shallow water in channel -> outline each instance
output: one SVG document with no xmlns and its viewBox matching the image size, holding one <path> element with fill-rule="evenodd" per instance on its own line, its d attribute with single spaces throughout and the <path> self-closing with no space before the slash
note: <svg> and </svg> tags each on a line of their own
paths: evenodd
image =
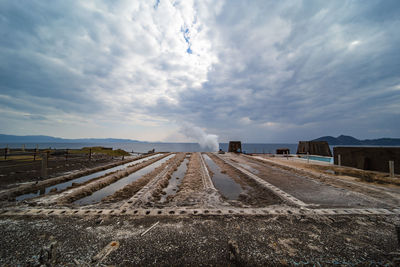
<svg viewBox="0 0 400 267">
<path fill-rule="evenodd" d="M 149 173 L 156 168 L 160 166 L 169 159 L 176 155 L 172 154 L 141 169 L 103 188 L 86 197 L 76 200 L 74 204 L 84 205 L 96 203 L 100 201 L 104 198 L 115 193 L 117 191 L 121 189 L 125 186 L 139 179 L 144 175 Z"/>
<path fill-rule="evenodd" d="M 176 194 L 177 191 L 186 173 L 187 169 L 187 164 L 190 160 L 187 158 L 185 158 L 176 171 L 172 174 L 167 187 L 162 190 L 166 193 L 163 195 L 161 195 L 160 201 L 161 203 L 165 202 L 168 196 Z"/>
<path fill-rule="evenodd" d="M 204 154 L 203 157 L 206 163 L 209 168 L 213 173 L 213 175 L 211 178 L 214 185 L 216 189 L 220 191 L 221 194 L 225 197 L 230 200 L 237 200 L 240 194 L 244 191 L 241 186 L 241 185 L 235 182 L 229 175 L 222 173 L 220 168 L 208 155 Z"/>
<path fill-rule="evenodd" d="M 161 155 L 157 154 L 148 157 L 136 160 L 114 167 L 77 178 L 72 180 L 43 188 L 39 190 L 36 191 L 38 192 L 33 192 L 21 195 L 17 197 L 16 196 L 16 201 L 21 201 L 23 200 L 32 198 L 40 195 L 47 194 L 53 189 L 56 188 L 58 192 L 59 191 L 69 187 L 74 183 L 83 183 L 92 179 L 97 178 L 106 174 L 126 168 L 135 164 L 138 164 L 156 157 Z"/>
</svg>

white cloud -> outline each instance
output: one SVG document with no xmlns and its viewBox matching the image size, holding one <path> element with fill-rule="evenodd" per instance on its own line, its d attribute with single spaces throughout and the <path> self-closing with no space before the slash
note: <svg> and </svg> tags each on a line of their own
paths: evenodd
<svg viewBox="0 0 400 267">
<path fill-rule="evenodd" d="M 356 41 L 352 41 L 349 45 L 349 49 L 353 49 L 361 44 L 362 43 L 358 40 L 354 40 Z"/>
<path fill-rule="evenodd" d="M 397 52 L 400 40 L 396 31 L 400 26 L 397 16 L 398 5 L 368 3 L 362 4 L 352 1 L 307 4 L 299 1 L 198 1 L 194 0 L 176 1 L 161 0 L 157 7 L 154 1 L 101 1 L 93 2 L 81 1 L 44 3 L 33 1 L 28 3 L 0 2 L 1 35 L 7 37 L 0 40 L 0 102 L 7 115 L 0 119 L 0 123 L 7 126 L 10 133 L 29 134 L 26 129 L 41 128 L 44 134 L 77 134 L 70 129 L 78 125 L 86 136 L 140 138 L 151 140 L 177 140 L 171 136 L 183 120 L 220 135 L 221 140 L 246 138 L 250 141 L 295 141 L 298 135 L 318 137 L 317 133 L 328 134 L 343 129 L 348 134 L 360 135 L 375 132 L 365 130 L 381 127 L 383 121 L 391 121 L 398 112 L 399 57 Z M 400 127 L 388 124 L 393 135 L 399 135 Z M 366 116 L 370 118 L 367 123 L 360 120 Z"/>
</svg>

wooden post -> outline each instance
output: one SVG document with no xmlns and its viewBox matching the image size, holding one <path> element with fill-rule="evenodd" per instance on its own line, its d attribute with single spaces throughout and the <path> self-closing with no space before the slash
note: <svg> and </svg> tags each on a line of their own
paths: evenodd
<svg viewBox="0 0 400 267">
<path fill-rule="evenodd" d="M 36 159 L 36 149 L 34 152 L 34 160 L 33 158 L 34 162 Z"/>
<path fill-rule="evenodd" d="M 122 157 L 122 160 L 124 160 L 124 154 Z"/>
<path fill-rule="evenodd" d="M 47 155 L 48 157 L 48 153 L 42 153 L 42 158 L 41 173 L 41 177 L 43 178 L 47 178 L 47 166 L 48 160 Z"/>
<path fill-rule="evenodd" d="M 307 163 L 309 163 L 309 152 L 307 152 Z"/>
<path fill-rule="evenodd" d="M 25 144 L 23 144 L 22 147 L 22 151 L 25 152 Z"/>
<path fill-rule="evenodd" d="M 48 161 L 50 153 L 50 151 L 47 151 L 46 154 L 46 160 L 48 166 Z"/>
<path fill-rule="evenodd" d="M 91 160 L 92 150 L 90 147 L 89 152 L 89 162 Z"/>
<path fill-rule="evenodd" d="M 341 154 L 338 154 L 338 166 L 341 166 Z"/>
<path fill-rule="evenodd" d="M 394 161 L 389 161 L 389 167 L 390 177 L 394 177 Z"/>
</svg>

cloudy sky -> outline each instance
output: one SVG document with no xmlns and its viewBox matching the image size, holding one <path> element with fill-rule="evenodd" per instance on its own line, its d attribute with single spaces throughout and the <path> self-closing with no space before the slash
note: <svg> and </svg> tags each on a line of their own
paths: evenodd
<svg viewBox="0 0 400 267">
<path fill-rule="evenodd" d="M 182 125 L 198 126 L 209 133 L 218 135 L 221 142 L 236 139 L 248 142 L 295 142 L 330 135 L 348 134 L 359 138 L 400 137 L 400 0 L 373 1 L 265 1 L 179 0 L 139 1 L 31 1 L 0 1 L 0 133 L 22 135 L 41 134 L 68 138 L 95 137 L 126 138 L 153 141 L 191 141 L 181 130 Z"/>
</svg>

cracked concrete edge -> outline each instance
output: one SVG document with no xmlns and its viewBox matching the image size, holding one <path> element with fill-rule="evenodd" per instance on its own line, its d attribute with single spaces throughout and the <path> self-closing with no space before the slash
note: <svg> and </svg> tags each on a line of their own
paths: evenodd
<svg viewBox="0 0 400 267">
<path fill-rule="evenodd" d="M 160 209 L 156 208 L 147 209 L 143 208 L 119 209 L 62 209 L 42 208 L 20 209 L 6 209 L 0 210 L 0 217 L 17 216 L 98 216 L 136 216 L 140 217 L 147 216 L 196 216 L 200 215 L 215 216 L 235 215 L 236 216 L 267 216 L 271 215 L 292 216 L 297 216 L 301 215 L 308 216 L 320 215 L 324 216 L 347 215 L 367 215 L 371 216 L 378 215 L 396 216 L 400 215 L 400 209 L 379 209 L 375 208 L 357 209 L 312 209 L 287 207 L 256 208 L 237 208 L 233 207 L 213 208 L 189 208 L 181 207 Z"/>
<path fill-rule="evenodd" d="M 200 152 L 200 155 L 201 173 L 204 186 L 206 190 L 209 189 L 211 189 L 217 191 L 217 190 L 214 185 L 209 174 L 208 169 L 205 162 L 203 158 L 203 156 Z M 199 153 L 198 151 L 197 153 Z"/>
<path fill-rule="evenodd" d="M 252 173 L 239 166 L 239 165 L 232 162 L 225 158 L 224 158 L 217 154 L 215 154 L 216 156 L 232 167 L 243 173 L 245 175 L 252 179 L 256 182 L 274 193 L 282 199 L 296 206 L 305 207 L 309 206 L 311 205 L 307 204 L 291 195 L 275 186 L 265 181 L 259 177 Z"/>
</svg>

